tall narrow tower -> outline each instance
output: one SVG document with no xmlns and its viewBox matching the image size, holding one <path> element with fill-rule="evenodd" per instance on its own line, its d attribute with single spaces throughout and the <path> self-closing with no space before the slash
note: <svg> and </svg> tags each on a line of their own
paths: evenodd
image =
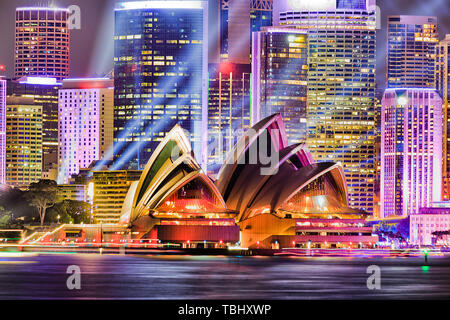
<svg viewBox="0 0 450 320">
<path fill-rule="evenodd" d="M 387 34 L 388 38 L 387 63 L 387 88 L 434 88 L 434 78 L 435 48 L 438 42 L 437 17 L 400 15 L 400 16 L 388 16 L 388 29 Z"/>
<path fill-rule="evenodd" d="M 120 3 L 115 12 L 115 37 L 114 76 L 115 80 L 114 107 L 114 169 L 129 168 L 142 170 L 153 152 L 169 130 L 177 123 L 191 133 L 191 139 L 196 157 L 202 160 L 202 165 L 206 167 L 207 117 L 208 89 L 208 5 L 206 1 L 169 1 L 141 1 Z"/>
<path fill-rule="evenodd" d="M 274 25 L 285 25 L 307 31 L 308 39 L 308 88 L 307 127 L 308 133 L 307 142 L 313 157 L 319 161 L 336 161 L 343 165 L 347 180 L 350 206 L 373 213 L 374 178 L 375 174 L 375 95 L 376 79 L 375 74 L 376 52 L 376 7 L 375 0 L 348 1 L 344 0 L 324 0 L 318 1 L 300 0 L 296 1 L 286 0 L 274 1 Z"/>
<path fill-rule="evenodd" d="M 435 84 L 436 88 L 443 100 L 443 144 L 442 148 L 443 156 L 442 170 L 443 174 L 442 187 L 442 196 L 443 200 L 450 200 L 450 142 L 449 138 L 450 128 L 450 124 L 448 115 L 449 101 L 449 92 L 450 88 L 449 86 L 450 74 L 449 69 L 450 63 L 450 34 L 447 34 L 444 40 L 443 40 L 437 45 L 436 52 L 436 63 L 435 65 L 436 69 Z"/>
<path fill-rule="evenodd" d="M 69 10 L 58 8 L 40 8 L 24 7 L 16 9 L 15 26 L 15 77 L 31 76 L 54 77 L 61 80 L 69 76 L 69 35 L 68 24 Z"/>
<path fill-rule="evenodd" d="M 6 174 L 6 91 L 7 81 L 0 76 L 0 185 L 5 184 Z"/>
</svg>

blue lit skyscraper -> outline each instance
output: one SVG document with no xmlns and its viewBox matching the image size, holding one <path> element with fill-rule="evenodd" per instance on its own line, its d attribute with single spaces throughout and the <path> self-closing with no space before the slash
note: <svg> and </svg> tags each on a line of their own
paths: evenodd
<svg viewBox="0 0 450 320">
<path fill-rule="evenodd" d="M 389 16 L 387 33 L 388 39 L 387 62 L 387 88 L 434 88 L 435 54 L 435 48 L 439 41 L 436 17 L 399 15 L 401 16 Z"/>
<path fill-rule="evenodd" d="M 209 95 L 208 118 L 208 171 L 211 175 L 217 173 L 224 161 L 227 154 L 233 147 L 244 132 L 250 128 L 250 90 L 251 68 L 250 64 L 236 64 L 224 62 L 220 64 L 209 64 Z"/>
<path fill-rule="evenodd" d="M 178 1 L 154 1 L 124 2 L 119 4 L 115 11 L 115 32 L 114 75 L 115 79 L 114 110 L 114 152 L 115 164 L 113 169 L 129 168 L 142 170 L 156 147 L 168 131 L 177 123 L 191 133 L 191 141 L 197 158 L 202 160 L 202 165 L 206 164 L 205 154 L 207 137 L 206 133 L 207 115 L 208 61 L 208 47 L 207 38 L 208 14 L 207 1 Z"/>
<path fill-rule="evenodd" d="M 288 139 L 290 143 L 306 142 L 307 130 L 306 116 L 307 108 L 308 44 L 306 31 L 284 27 L 265 27 L 261 31 L 253 33 L 252 54 L 252 100 L 251 121 L 252 125 L 273 114 L 280 113 L 283 119 Z"/>
</svg>

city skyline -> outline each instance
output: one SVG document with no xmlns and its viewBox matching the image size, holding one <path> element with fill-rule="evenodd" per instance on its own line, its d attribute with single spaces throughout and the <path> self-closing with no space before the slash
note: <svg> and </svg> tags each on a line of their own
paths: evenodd
<svg viewBox="0 0 450 320">
<path fill-rule="evenodd" d="M 81 9 L 81 30 L 71 30 L 71 48 L 70 77 L 99 77 L 109 73 L 113 68 L 113 43 L 114 31 L 112 27 L 114 23 L 114 8 L 116 3 L 123 2 L 118 0 L 98 0 L 94 1 L 86 0 L 49 0 L 39 4 L 53 5 L 59 7 L 67 7 L 71 5 L 79 5 Z M 418 0 L 400 0 L 396 1 L 378 0 L 377 4 L 381 10 L 381 29 L 377 30 L 377 47 L 379 52 L 385 52 L 387 43 L 387 16 L 392 15 L 401 15 L 438 16 L 439 40 L 443 40 L 445 34 L 450 33 L 450 12 L 438 9 L 442 2 L 435 0 L 426 2 Z M 6 76 L 11 78 L 14 74 L 14 30 L 15 8 L 33 5 L 32 0 L 3 0 L 2 6 L 3 10 L 0 13 L 0 26 L 3 31 L 0 35 L 0 41 L 5 44 L 9 44 L 0 53 L 0 65 L 6 65 Z M 209 63 L 215 63 L 220 55 L 219 42 L 215 34 L 219 32 L 215 23 L 218 19 L 218 7 L 216 1 L 208 0 L 209 14 L 216 18 L 210 19 L 209 29 L 211 41 Z M 377 53 L 377 86 L 384 89 L 386 77 L 386 55 Z M 88 33 L 83 32 L 83 29 L 93 31 Z"/>
<path fill-rule="evenodd" d="M 0 299 L 66 299 L 265 299 L 264 312 L 272 318 L 270 299 L 389 299 L 450 298 L 450 121 L 448 113 L 450 86 L 450 16 L 443 0 L 42 0 L 2 0 L 0 6 L 0 235 Z M 187 302 L 176 315 L 212 318 L 221 313 L 221 308 L 189 307 Z M 224 305 L 223 316 L 255 315 L 257 304 Z M 169 320 L 173 310 L 160 305 Z"/>
</svg>

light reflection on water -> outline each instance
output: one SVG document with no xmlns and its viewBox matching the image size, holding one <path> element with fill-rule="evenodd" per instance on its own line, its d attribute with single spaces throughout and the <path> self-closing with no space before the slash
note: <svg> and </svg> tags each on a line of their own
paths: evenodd
<svg viewBox="0 0 450 320">
<path fill-rule="evenodd" d="M 392 259 L 374 258 L 338 258 L 236 257 L 186 256 L 130 256 L 83 254 L 77 255 L 43 255 L 33 256 L 0 257 L 0 299 L 65 299 L 69 298 L 86 299 L 100 298 L 105 299 L 381 299 L 385 298 L 406 299 L 450 298 L 450 257 L 436 257 L 430 258 L 426 267 L 423 258 L 396 258 Z M 69 265 L 78 265 L 82 272 L 81 284 L 82 290 L 69 291 L 66 287 L 67 274 L 66 270 Z M 381 290 L 369 290 L 366 285 L 367 277 L 366 269 L 370 265 L 378 265 L 381 269 Z"/>
</svg>

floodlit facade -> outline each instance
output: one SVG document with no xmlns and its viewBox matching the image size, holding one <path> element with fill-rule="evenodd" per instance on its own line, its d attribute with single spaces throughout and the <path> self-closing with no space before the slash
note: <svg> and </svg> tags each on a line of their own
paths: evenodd
<svg viewBox="0 0 450 320">
<path fill-rule="evenodd" d="M 37 182 L 41 179 L 42 167 L 42 106 L 34 104 L 33 98 L 12 97 L 8 97 L 6 109 L 6 184 L 20 188 L 26 188 L 32 183 Z"/>
<path fill-rule="evenodd" d="M 54 8 L 24 7 L 22 8 L 17 8 L 15 14 L 15 77 L 30 76 L 56 77 L 59 81 L 69 76 L 69 53 L 70 39 L 68 26 L 69 10 L 61 8 Z"/>
<path fill-rule="evenodd" d="M 75 201 L 88 202 L 87 187 L 86 185 L 74 184 L 66 184 L 64 185 L 58 185 L 57 196 L 59 201 L 68 200 L 73 200 Z"/>
<path fill-rule="evenodd" d="M 178 123 L 191 133 L 195 153 L 206 168 L 207 116 L 208 90 L 208 6 L 206 1 L 143 1 L 119 3 L 115 11 L 114 62 L 115 91 L 114 128 L 114 147 L 115 169 L 143 169 L 151 155 L 169 130 Z"/>
<path fill-rule="evenodd" d="M 430 206 L 431 201 L 441 201 L 442 135 L 442 100 L 437 92 L 432 89 L 386 89 L 382 102 L 381 153 L 381 218 L 400 216 L 404 217 L 418 212 L 420 208 Z"/>
<path fill-rule="evenodd" d="M 0 78 L 0 185 L 5 184 L 6 178 L 6 92 L 7 82 L 4 78 Z"/>
<path fill-rule="evenodd" d="M 177 244 L 185 247 L 217 247 L 239 243 L 245 247 L 275 248 L 280 247 L 361 247 L 374 245 L 378 238 L 371 235 L 371 228 L 366 226 L 364 212 L 347 208 L 347 189 L 342 167 L 334 163 L 315 163 L 304 144 L 288 145 L 281 114 L 277 114 L 264 119 L 251 128 L 239 141 L 228 155 L 215 182 L 205 175 L 193 156 L 189 141 L 180 126 L 175 126 L 154 152 L 138 183 L 132 183 L 123 206 L 121 223 L 129 226 L 135 238 Z M 269 151 L 265 149 L 258 150 L 264 139 L 272 155 L 279 155 L 269 166 L 263 160 L 262 152 Z"/>
<path fill-rule="evenodd" d="M 24 76 L 20 78 L 8 81 L 8 85 L 7 92 L 8 96 L 31 97 L 34 99 L 35 103 L 43 106 L 43 161 L 43 174 L 46 174 L 53 170 L 55 170 L 58 162 L 58 91 L 63 84 L 56 79 L 57 78 Z"/>
<path fill-rule="evenodd" d="M 64 79 L 62 88 L 59 92 L 58 127 L 58 138 L 59 142 L 58 153 L 58 183 L 62 184 L 68 183 L 71 176 L 78 173 L 81 168 L 88 168 L 93 161 L 108 157 L 107 152 L 112 147 L 113 139 L 113 114 L 114 104 L 113 95 L 114 91 L 113 84 L 113 80 L 105 78 L 97 79 Z"/>
<path fill-rule="evenodd" d="M 94 186 L 93 199 L 93 212 L 94 218 L 97 223 L 105 224 L 118 223 L 121 216 L 121 212 L 124 201 L 128 191 L 133 182 L 139 180 L 142 172 L 137 170 L 105 170 L 101 171 L 93 171 L 92 181 Z"/>
<path fill-rule="evenodd" d="M 251 66 L 247 64 L 220 63 L 222 64 L 209 64 L 209 76 L 208 131 L 208 148 L 207 152 L 208 158 L 208 174 L 217 174 L 220 167 L 224 161 L 227 153 L 237 142 L 241 135 L 250 128 L 250 98 Z"/>
<path fill-rule="evenodd" d="M 416 213 L 410 216 L 410 245 L 421 245 L 428 246 L 433 245 L 448 246 L 450 242 L 450 235 L 433 235 L 433 232 L 440 231 L 444 232 L 450 230 L 450 209 L 449 202 L 443 202 L 439 203 L 432 203 L 430 207 L 422 208 Z"/>
<path fill-rule="evenodd" d="M 450 91 L 449 83 L 450 75 L 449 70 L 450 54 L 449 56 L 450 48 L 450 35 L 446 35 L 445 39 L 440 42 L 436 47 L 436 61 L 435 65 L 436 69 L 435 80 L 435 86 L 443 101 L 443 143 L 442 147 L 443 161 L 442 173 L 443 171 L 442 190 L 442 196 L 443 200 L 449 200 L 450 198 L 450 138 L 449 136 L 450 132 L 450 124 L 448 115 L 449 101 L 449 89 Z"/>
<path fill-rule="evenodd" d="M 347 179 L 349 196 L 349 206 L 364 210 L 371 214 L 373 210 L 373 203 L 375 164 L 375 95 L 376 79 L 375 75 L 376 53 L 376 4 L 374 0 L 349 1 L 343 0 L 316 1 L 304 0 L 291 1 L 286 0 L 274 1 L 273 16 L 273 26 L 285 25 L 307 31 L 308 41 L 307 131 L 308 131 L 307 143 L 315 160 L 319 162 L 326 161 L 334 161 L 342 164 Z"/>
<path fill-rule="evenodd" d="M 283 27 L 268 27 L 253 33 L 252 60 L 252 106 L 251 121 L 252 125 L 273 114 L 278 113 L 282 115 L 288 139 L 292 143 L 305 142 L 307 135 L 307 87 L 308 65 L 308 45 L 306 32 L 301 30 Z"/>
<path fill-rule="evenodd" d="M 435 48 L 439 41 L 437 22 L 437 17 L 400 15 L 401 16 L 389 16 L 387 30 L 388 41 L 387 46 L 387 88 L 434 88 Z"/>
</svg>

